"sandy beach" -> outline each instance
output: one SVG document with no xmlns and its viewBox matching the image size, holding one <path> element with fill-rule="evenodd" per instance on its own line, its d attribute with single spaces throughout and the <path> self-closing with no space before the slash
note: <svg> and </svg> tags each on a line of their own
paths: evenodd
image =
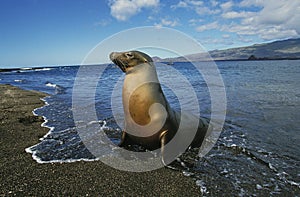
<svg viewBox="0 0 300 197">
<path fill-rule="evenodd" d="M 56 196 L 61 195 L 94 196 L 104 195 L 107 196 L 200 196 L 200 188 L 196 186 L 195 181 L 179 172 L 164 168 L 155 171 L 140 173 L 133 173 L 116 170 L 98 161 L 92 162 L 59 163 L 45 164 L 39 164 L 33 160 L 31 154 L 25 152 L 26 148 L 38 143 L 39 139 L 47 133 L 49 129 L 41 127 L 44 118 L 34 116 L 32 112 L 35 108 L 43 106 L 45 104 L 39 99 L 46 96 L 46 94 L 34 91 L 26 91 L 10 85 L 0 85 L 0 126 L 1 144 L 0 142 L 1 156 L 0 169 L 1 175 L 0 188 L 0 196 L 20 195 L 29 196 Z"/>
</svg>

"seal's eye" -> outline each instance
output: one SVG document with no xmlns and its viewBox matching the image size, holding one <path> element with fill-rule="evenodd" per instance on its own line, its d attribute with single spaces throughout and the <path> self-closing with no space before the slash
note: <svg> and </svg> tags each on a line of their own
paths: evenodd
<svg viewBox="0 0 300 197">
<path fill-rule="evenodd" d="M 124 55 L 128 58 L 133 58 L 135 56 L 131 53 L 129 52 Z"/>
</svg>

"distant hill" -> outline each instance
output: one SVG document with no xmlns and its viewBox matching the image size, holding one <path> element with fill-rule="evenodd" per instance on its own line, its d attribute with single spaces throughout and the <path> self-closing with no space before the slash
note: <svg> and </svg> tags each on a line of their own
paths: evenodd
<svg viewBox="0 0 300 197">
<path fill-rule="evenodd" d="M 213 60 L 257 60 L 280 59 L 300 59 L 300 38 L 296 39 L 291 39 L 272 42 L 271 43 L 257 44 L 251 46 L 234 48 L 222 50 L 218 50 L 208 51 Z M 165 62 L 180 62 L 187 61 L 186 58 L 192 61 L 201 61 L 210 60 L 210 58 L 207 54 L 203 53 L 199 53 L 195 54 L 187 55 L 184 57 L 168 58 L 162 59 L 158 57 L 154 57 L 154 61 Z"/>
</svg>

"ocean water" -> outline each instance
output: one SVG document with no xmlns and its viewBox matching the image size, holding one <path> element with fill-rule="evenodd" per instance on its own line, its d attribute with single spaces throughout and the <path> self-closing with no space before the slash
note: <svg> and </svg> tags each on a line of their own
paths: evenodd
<svg viewBox="0 0 300 197">
<path fill-rule="evenodd" d="M 198 149 L 191 149 L 181 156 L 179 161 L 172 165 L 184 174 L 194 180 L 199 187 L 199 194 L 206 196 L 300 196 L 300 154 L 299 150 L 300 138 L 300 128 L 299 124 L 300 116 L 300 61 L 295 60 L 291 61 L 232 61 L 216 62 L 222 76 L 225 85 L 227 100 L 227 108 L 225 124 L 218 141 L 208 154 L 201 158 L 197 157 Z M 46 106 L 33 110 L 36 115 L 43 116 L 45 120 L 43 126 L 49 127 L 50 132 L 43 137 L 40 143 L 26 149 L 36 161 L 41 163 L 54 162 L 72 162 L 80 160 L 92 161 L 96 159 L 85 146 L 77 132 L 75 123 L 81 122 L 78 118 L 74 121 L 72 110 L 72 96 L 74 84 L 80 66 L 32 69 L 23 69 L 0 73 L 0 83 L 14 85 L 24 89 L 42 91 L 51 95 L 44 99 Z M 95 88 L 95 95 L 94 104 L 87 101 L 84 107 L 89 108 L 92 104 L 96 110 L 97 120 L 90 122 L 90 125 L 99 125 L 108 136 L 110 140 L 116 144 L 120 141 L 120 128 L 113 114 L 112 107 L 116 102 L 122 110 L 118 95 L 112 94 L 116 88 L 116 84 L 121 83 L 124 75 L 120 70 L 112 65 L 87 66 L 84 70 L 88 87 L 83 88 L 80 93 L 84 95 Z M 172 66 L 188 79 L 194 88 L 201 107 L 201 115 L 210 119 L 210 112 L 211 106 L 209 89 L 201 76 L 194 69 L 190 63 L 176 63 Z M 180 109 L 179 103 L 173 91 L 167 87 L 162 87 L 172 108 Z M 158 69 L 160 78 L 170 78 L 176 83 L 166 68 L 162 66 Z M 100 79 L 94 86 L 87 82 L 92 79 Z M 99 67 L 105 67 L 101 77 L 98 76 Z"/>
</svg>

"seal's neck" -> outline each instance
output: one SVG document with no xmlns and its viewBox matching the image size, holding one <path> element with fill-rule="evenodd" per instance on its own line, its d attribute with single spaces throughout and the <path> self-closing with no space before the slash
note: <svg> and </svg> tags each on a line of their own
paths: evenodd
<svg viewBox="0 0 300 197">
<path fill-rule="evenodd" d="M 154 83 L 159 85 L 160 86 L 156 71 L 155 66 L 152 64 L 147 63 L 147 64 L 138 65 L 134 67 L 129 71 L 131 72 L 126 72 L 126 75 L 124 80 L 123 91 L 123 97 L 126 98 L 130 98 L 131 93 L 132 93 L 138 88 L 146 84 Z M 150 88 L 149 91 L 146 93 L 150 95 L 151 93 Z"/>
<path fill-rule="evenodd" d="M 151 61 L 151 63 L 147 63 L 138 65 L 128 69 L 128 70 L 126 73 L 125 80 L 135 80 L 135 84 L 149 82 L 159 82 L 158 79 L 155 66 Z"/>
<path fill-rule="evenodd" d="M 154 69 L 155 71 L 155 66 L 152 62 L 150 63 L 145 63 L 137 65 L 133 67 L 128 67 L 126 70 L 126 75 L 134 74 L 135 73 L 149 70 Z"/>
</svg>

